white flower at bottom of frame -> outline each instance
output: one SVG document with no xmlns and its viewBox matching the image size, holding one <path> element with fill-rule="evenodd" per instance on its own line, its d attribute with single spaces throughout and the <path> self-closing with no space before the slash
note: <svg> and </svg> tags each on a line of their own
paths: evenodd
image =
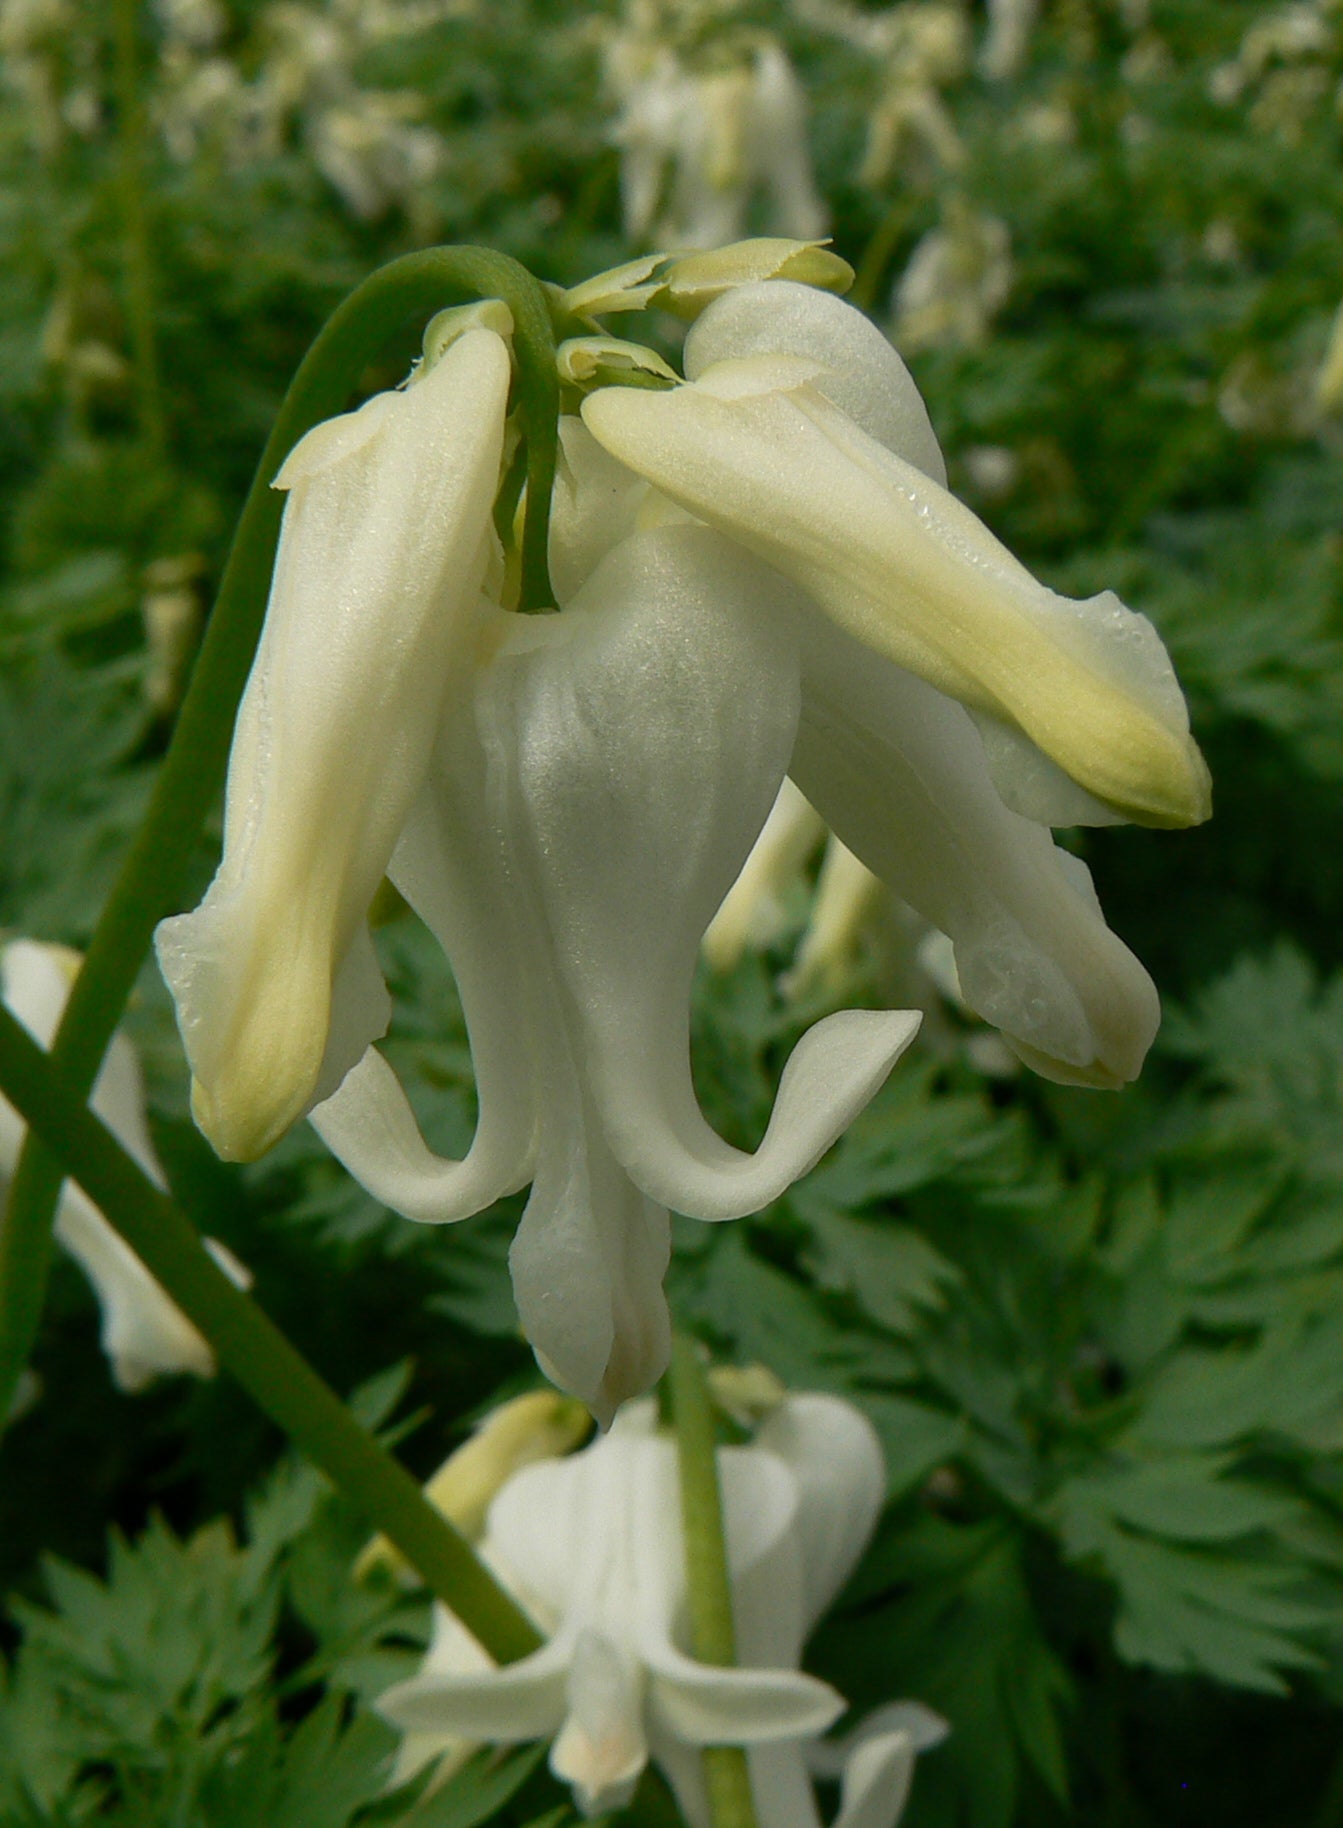
<svg viewBox="0 0 1343 1828">
<path fill-rule="evenodd" d="M 133 1394 L 159 1375 L 185 1371 L 204 1378 L 215 1374 L 214 1358 L 205 1340 L 79 1187 L 66 1181 L 61 1193 L 54 1235 L 82 1266 L 95 1288 L 102 1310 L 102 1343 L 118 1388 Z M 41 1045 L 51 1046 L 81 959 L 68 948 L 17 938 L 0 950 L 0 980 L 4 1003 Z M 139 1065 L 129 1040 L 119 1033 L 113 1037 L 90 1105 L 156 1186 L 166 1186 L 146 1125 Z M 26 1128 L 6 1100 L 0 1097 L 0 1195 L 17 1162 Z M 252 1280 L 246 1268 L 217 1240 L 206 1239 L 206 1247 L 229 1276 L 243 1288 Z"/>
<path fill-rule="evenodd" d="M 698 1753 L 708 1743 L 747 1747 L 760 1828 L 819 1828 L 807 1758 L 844 1779 L 844 1802 L 835 1828 L 892 1828 L 902 1806 L 916 1749 L 939 1738 L 943 1724 L 913 1704 L 878 1716 L 836 1748 L 818 1741 L 845 1706 L 834 1689 L 797 1669 L 805 1637 L 850 1575 L 876 1524 L 885 1488 L 880 1447 L 865 1417 L 832 1396 L 798 1395 L 786 1399 L 748 1446 L 718 1450 L 739 1662 L 727 1669 L 695 1662 L 679 1645 L 687 1609 L 676 1443 L 659 1431 L 652 1401 L 626 1406 L 609 1432 L 576 1456 L 527 1468 L 507 1483 L 492 1504 L 482 1553 L 549 1635 L 543 1649 L 512 1666 L 493 1667 L 463 1629 L 443 1613 L 422 1672 L 388 1690 L 376 1705 L 407 1736 L 398 1776 L 465 1742 L 494 1744 L 553 1738 L 550 1764 L 586 1814 L 599 1814 L 627 1803 L 650 1756 L 664 1771 L 692 1828 L 709 1828 Z"/>
</svg>

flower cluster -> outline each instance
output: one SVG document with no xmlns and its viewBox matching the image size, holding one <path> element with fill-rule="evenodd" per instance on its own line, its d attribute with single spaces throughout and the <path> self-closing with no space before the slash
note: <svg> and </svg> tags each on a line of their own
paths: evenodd
<svg viewBox="0 0 1343 1828">
<path fill-rule="evenodd" d="M 55 1228 L 57 1238 L 82 1266 L 96 1290 L 103 1311 L 102 1342 L 119 1389 L 138 1392 L 158 1375 L 182 1371 L 206 1378 L 214 1374 L 214 1359 L 205 1341 L 79 1187 L 68 1181 L 62 1190 Z M 81 959 L 67 948 L 16 938 L 0 949 L 0 985 L 5 1005 L 43 1047 L 51 1046 Z M 138 1061 L 128 1039 L 117 1033 L 111 1043 L 90 1104 L 136 1162 L 158 1186 L 166 1185 L 147 1130 Z M 23 1145 L 25 1127 L 9 1102 L 0 1096 L 0 1204 Z M 250 1274 L 218 1240 L 206 1239 L 206 1248 L 240 1287 L 250 1283 Z"/>
<path fill-rule="evenodd" d="M 704 1121 L 689 1076 L 689 993 L 700 941 L 790 776 L 848 849 L 952 941 L 964 999 L 1031 1067 L 1065 1083 L 1115 1087 L 1136 1075 L 1157 1023 L 1157 995 L 1143 968 L 1106 926 L 1084 866 L 1053 843 L 1048 826 L 1127 819 L 1175 827 L 1207 816 L 1208 781 L 1167 656 L 1152 626 L 1109 594 L 1070 602 L 1037 583 L 946 489 L 942 454 L 907 369 L 874 325 L 835 295 L 786 278 L 730 283 L 756 255 L 732 251 L 686 263 L 711 299 L 688 333 L 682 382 L 655 356 L 603 337 L 560 349 L 562 373 L 589 378 L 580 411 L 562 419 L 549 562 L 560 615 L 517 615 L 494 524 L 511 375 L 500 307 L 456 320 L 408 387 L 316 428 L 292 452 L 276 481 L 289 492 L 269 612 L 234 738 L 221 869 L 199 909 L 163 923 L 157 941 L 193 1071 L 195 1114 L 221 1154 L 255 1157 L 303 1113 L 372 1193 L 411 1219 L 454 1221 L 531 1182 L 510 1262 L 522 1324 L 550 1374 L 604 1418 L 666 1363 L 669 1210 L 716 1222 L 759 1210 L 808 1170 L 879 1086 L 919 1024 L 911 1011 L 843 1010 L 815 1024 L 787 1062 L 769 1129 L 753 1154 L 731 1147 Z M 432 931 L 452 964 L 470 1033 L 481 1111 L 464 1161 L 431 1154 L 378 1040 L 389 1008 L 366 917 L 385 872 Z M 589 311 L 658 296 L 650 260 L 581 290 Z M 662 283 L 686 307 L 685 271 Z"/>
<path fill-rule="evenodd" d="M 807 137 L 807 98 L 782 46 L 770 32 L 734 27 L 721 8 L 652 5 L 646 2 L 629 7 L 624 18 L 601 32 L 605 83 L 620 111 L 610 133 L 621 152 L 621 187 L 625 234 L 637 244 L 651 239 L 675 246 L 708 248 L 735 240 L 745 232 L 747 213 L 757 193 L 764 193 L 772 230 L 804 239 L 825 233 L 827 212 L 813 180 Z"/>
<path fill-rule="evenodd" d="M 820 1738 L 845 1707 L 835 1690 L 798 1669 L 806 1637 L 843 1586 L 874 1531 L 886 1486 L 880 1448 L 867 1419 L 843 1401 L 820 1395 L 792 1395 L 772 1411 L 749 1445 L 717 1450 L 738 1652 L 736 1668 L 710 1667 L 684 1654 L 686 1580 L 675 1442 L 659 1432 L 654 1402 L 627 1405 L 608 1433 L 571 1458 L 544 1460 L 508 1476 L 489 1507 L 481 1553 L 545 1630 L 545 1647 L 520 1663 L 496 1668 L 448 1611 L 436 1607 L 433 1642 L 420 1673 L 383 1693 L 377 1709 L 404 1734 L 396 1776 L 404 1778 L 436 1758 L 455 1763 L 474 1745 L 551 1739 L 551 1767 L 587 1815 L 598 1815 L 627 1804 L 650 1755 L 671 1783 L 690 1828 L 710 1824 L 698 1750 L 708 1743 L 746 1746 L 760 1828 L 819 1828 L 810 1774 L 842 1778 L 842 1802 L 834 1828 L 894 1828 L 912 1780 L 915 1754 L 944 1736 L 945 1722 L 914 1702 L 885 1706 L 838 1744 Z"/>
</svg>

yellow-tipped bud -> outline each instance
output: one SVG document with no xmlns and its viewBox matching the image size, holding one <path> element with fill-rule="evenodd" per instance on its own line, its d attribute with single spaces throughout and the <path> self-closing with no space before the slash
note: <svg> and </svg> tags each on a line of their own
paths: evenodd
<svg viewBox="0 0 1343 1828">
<path fill-rule="evenodd" d="M 591 1417 L 583 1403 L 552 1390 L 541 1390 L 511 1400 L 489 1414 L 474 1433 L 429 1479 L 424 1490 L 435 1507 L 471 1541 L 480 1539 L 490 1505 L 501 1487 L 521 1469 L 540 1461 L 563 1456 L 579 1446 L 592 1427 Z M 362 1551 L 354 1570 L 361 1579 L 375 1566 L 385 1566 L 404 1573 L 408 1565 L 385 1536 L 379 1535 Z"/>
</svg>

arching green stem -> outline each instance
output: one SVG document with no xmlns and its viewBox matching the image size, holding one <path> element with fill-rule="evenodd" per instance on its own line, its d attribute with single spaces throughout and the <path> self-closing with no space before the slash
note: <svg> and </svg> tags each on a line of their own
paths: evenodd
<svg viewBox="0 0 1343 1828">
<path fill-rule="evenodd" d="M 735 1633 L 712 1408 L 695 1343 L 684 1335 L 675 1338 L 668 1377 L 671 1415 L 677 1442 L 692 1654 L 704 1663 L 731 1667 L 736 1661 Z M 746 1754 L 740 1746 L 707 1746 L 701 1754 L 713 1828 L 757 1828 Z"/>
<path fill-rule="evenodd" d="M 260 634 L 283 502 L 269 486 L 286 454 L 312 426 L 344 409 L 368 364 L 403 323 L 465 297 L 502 297 L 514 316 L 518 390 L 528 444 L 528 494 L 522 549 L 521 608 L 538 610 L 552 602 L 547 569 L 548 515 L 555 460 L 558 401 L 554 338 L 544 293 L 532 275 L 509 257 L 477 248 L 443 247 L 405 256 L 374 273 L 337 308 L 306 355 L 285 397 L 244 506 L 206 635 L 149 807 L 104 910 L 51 1051 L 71 1098 L 86 1099 L 160 918 L 176 910 L 187 882 L 199 833 L 223 781 L 234 719 Z M 0 1227 L 0 1430 L 38 1328 L 47 1279 L 52 1219 L 63 1170 L 37 1137 L 29 1135 L 14 1177 L 7 1220 Z"/>
</svg>

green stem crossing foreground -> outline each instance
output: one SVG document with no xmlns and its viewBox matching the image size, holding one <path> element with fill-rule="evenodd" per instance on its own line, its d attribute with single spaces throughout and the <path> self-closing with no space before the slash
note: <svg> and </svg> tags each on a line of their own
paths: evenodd
<svg viewBox="0 0 1343 1828">
<path fill-rule="evenodd" d="M 726 1667 L 736 1664 L 736 1645 L 712 1407 L 694 1341 L 679 1335 L 674 1342 L 669 1378 L 672 1417 L 677 1440 L 692 1652 L 702 1662 Z M 707 1746 L 701 1754 L 713 1828 L 757 1828 L 746 1753 L 740 1746 Z"/>
<path fill-rule="evenodd" d="M 509 257 L 476 248 L 443 247 L 405 256 L 375 272 L 337 308 L 301 363 L 276 419 L 242 513 L 201 652 L 148 810 L 100 920 L 51 1051 L 73 1112 L 88 1095 L 159 921 L 181 904 L 203 822 L 222 785 L 236 711 L 261 631 L 283 502 L 269 484 L 291 448 L 312 426 L 344 409 L 365 367 L 410 317 L 425 316 L 460 297 L 503 297 L 513 314 L 519 397 L 527 433 L 528 503 L 521 552 L 521 608 L 532 611 L 552 603 L 546 562 L 549 506 L 555 460 L 558 399 L 554 336 L 544 294 L 535 278 Z M 27 1139 L 12 1183 L 8 1217 L 0 1227 L 0 1432 L 37 1333 L 48 1276 L 53 1218 L 64 1168 L 35 1133 Z M 0 1083 L 16 1104 L 6 1075 Z"/>
<path fill-rule="evenodd" d="M 510 1662 L 535 1651 L 543 1641 L 533 1625 L 460 1535 L 425 1498 L 417 1482 L 363 1427 L 256 1304 L 221 1271 L 184 1215 L 141 1171 L 97 1118 L 78 1105 L 53 1064 L 8 1011 L 0 1007 L 0 1075 L 18 1112 L 49 1147 L 58 1146 L 75 1166 L 78 1182 L 208 1341 L 225 1367 L 403 1555 L 497 1661 Z"/>
</svg>

